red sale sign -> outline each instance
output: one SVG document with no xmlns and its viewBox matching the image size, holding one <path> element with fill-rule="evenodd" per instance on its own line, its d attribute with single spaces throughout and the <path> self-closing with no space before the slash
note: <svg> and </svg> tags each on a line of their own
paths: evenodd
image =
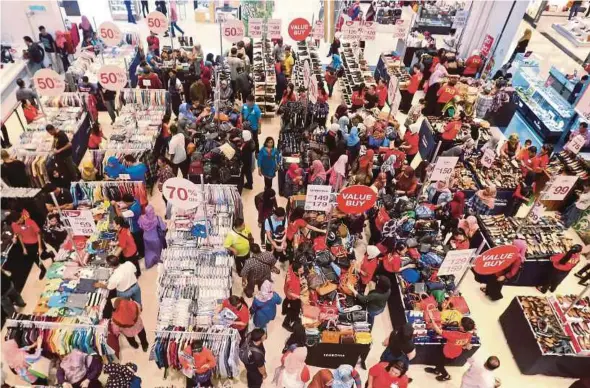
<svg viewBox="0 0 590 388">
<path fill-rule="evenodd" d="M 517 246 L 511 245 L 506 245 L 493 248 L 485 252 L 476 258 L 474 268 L 475 272 L 481 275 L 490 275 L 498 273 L 500 271 L 507 269 L 516 260 L 521 260 Z"/>
<path fill-rule="evenodd" d="M 311 25 L 306 19 L 302 18 L 296 18 L 289 23 L 288 30 L 289 36 L 296 41 L 304 41 L 308 37 L 311 32 Z"/>
<path fill-rule="evenodd" d="M 123 89 L 127 83 L 127 77 L 125 69 L 119 67 L 114 65 L 105 65 L 100 68 L 98 74 L 98 78 L 99 82 L 105 89 L 113 91 L 117 91 Z"/>
<path fill-rule="evenodd" d="M 158 34 L 166 32 L 168 29 L 168 20 L 164 14 L 158 11 L 154 11 L 149 13 L 146 19 L 147 24 L 150 31 Z"/>
<path fill-rule="evenodd" d="M 65 80 L 64 76 L 59 74 L 55 71 L 50 69 L 40 69 L 34 74 L 33 78 L 33 82 L 35 86 L 36 92 L 41 96 L 57 96 L 61 95 L 64 91 L 65 87 Z"/>
<path fill-rule="evenodd" d="M 120 29 L 112 22 L 103 22 L 99 27 L 98 31 L 99 35 L 103 42 L 107 45 L 114 46 L 118 45 L 121 41 L 122 37 Z"/>
<path fill-rule="evenodd" d="M 370 187 L 362 185 L 354 185 L 356 186 L 351 186 L 344 189 L 338 194 L 337 199 L 338 208 L 343 212 L 349 214 L 360 214 L 368 210 L 373 207 L 377 199 L 377 195 Z"/>
<path fill-rule="evenodd" d="M 224 38 L 233 43 L 240 41 L 244 38 L 244 26 L 242 20 L 228 20 L 222 24 L 222 34 Z"/>
<path fill-rule="evenodd" d="M 494 40 L 494 38 L 490 35 L 486 35 L 486 36 L 483 42 L 480 50 L 480 54 L 486 58 L 489 54 L 491 50 Z"/>
</svg>

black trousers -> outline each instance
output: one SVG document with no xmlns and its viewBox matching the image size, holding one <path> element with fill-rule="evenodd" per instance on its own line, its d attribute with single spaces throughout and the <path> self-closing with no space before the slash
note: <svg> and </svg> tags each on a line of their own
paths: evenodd
<svg viewBox="0 0 590 388">
<path fill-rule="evenodd" d="M 401 96 L 401 100 L 400 104 L 399 109 L 401 112 L 406 113 L 409 111 L 414 95 L 406 90 L 400 90 Z"/>
<path fill-rule="evenodd" d="M 563 279 L 567 276 L 568 272 L 555 269 L 554 267 L 551 267 L 546 279 L 545 283 L 541 287 L 541 293 L 545 293 L 549 290 L 550 292 L 554 292 Z"/>
<path fill-rule="evenodd" d="M 242 165 L 240 182 L 243 188 L 245 186 L 251 189 L 253 186 L 253 181 L 252 166 Z M 245 185 L 244 182 L 244 178 L 245 180 Z"/>
<path fill-rule="evenodd" d="M 182 101 L 181 97 L 179 94 L 175 93 L 175 94 L 170 95 L 171 99 L 172 110 L 176 116 L 177 118 L 179 115 L 179 106 L 181 105 Z"/>
<path fill-rule="evenodd" d="M 284 326 L 293 327 L 296 322 L 300 322 L 301 301 L 298 299 L 294 300 L 285 298 L 283 302 L 282 310 L 285 317 L 283 324 Z"/>
<path fill-rule="evenodd" d="M 503 286 L 505 281 L 499 281 L 495 275 L 491 275 L 488 280 L 486 287 L 486 295 L 493 301 L 499 300 L 503 298 L 502 291 Z"/>
<path fill-rule="evenodd" d="M 449 375 L 448 371 L 446 369 L 446 365 L 450 363 L 452 361 L 444 355 L 443 348 L 444 350 L 444 345 L 440 345 L 440 352 L 438 360 L 435 366 L 435 369 L 441 376 L 445 377 Z"/>
<path fill-rule="evenodd" d="M 581 278 L 580 282 L 583 283 L 588 282 L 586 281 L 590 280 L 590 263 L 588 264 L 586 264 L 581 270 L 576 273 L 581 276 Z"/>
<path fill-rule="evenodd" d="M 143 17 L 146 18 L 149 13 L 148 1 L 146 0 L 142 0 L 141 3 Z"/>
<path fill-rule="evenodd" d="M 139 258 L 144 257 L 145 251 L 144 243 L 143 238 L 143 230 L 139 230 L 132 233 L 132 236 L 136 245 L 139 257 Z"/>
<path fill-rule="evenodd" d="M 264 176 L 265 188 L 272 188 L 272 184 L 273 178 L 271 177 Z"/>
<path fill-rule="evenodd" d="M 257 156 L 260 149 L 259 140 L 259 132 L 258 130 L 254 131 L 251 130 L 252 135 L 255 145 L 256 154 Z"/>
<path fill-rule="evenodd" d="M 188 172 L 190 165 L 190 159 L 187 158 L 186 160 L 177 164 L 173 163 L 172 162 L 172 167 L 174 175 L 177 176 L 179 168 L 184 178 L 188 178 Z"/>
<path fill-rule="evenodd" d="M 262 386 L 263 380 L 263 376 L 255 366 L 252 366 L 247 368 L 247 384 L 248 388 L 259 388 Z"/>
<path fill-rule="evenodd" d="M 512 198 L 512 200 L 507 209 L 505 213 L 508 216 L 514 217 L 517 214 L 520 207 L 524 202 L 522 199 L 518 198 Z"/>
<path fill-rule="evenodd" d="M 246 254 L 248 255 L 242 256 L 235 256 L 236 272 L 237 270 L 238 276 L 241 276 L 241 273 L 243 268 L 246 261 L 250 256 L 250 253 Z"/>
<path fill-rule="evenodd" d="M 148 345 L 147 337 L 145 329 L 142 329 L 137 335 L 140 340 L 141 345 L 147 347 Z M 126 337 L 129 344 L 133 347 L 138 347 L 137 341 L 136 341 L 135 337 Z"/>
<path fill-rule="evenodd" d="M 437 111 L 437 93 L 440 87 L 440 83 L 436 83 L 429 86 L 425 98 L 426 102 L 426 106 L 423 110 L 423 114 L 428 116 L 429 115 L 435 115 Z"/>
<path fill-rule="evenodd" d="M 244 287 L 244 293 L 248 298 L 252 298 L 254 293 L 255 287 L 259 287 L 258 288 L 259 291 L 262 285 L 262 283 L 267 279 L 249 279 L 248 278 L 246 287 Z"/>
</svg>

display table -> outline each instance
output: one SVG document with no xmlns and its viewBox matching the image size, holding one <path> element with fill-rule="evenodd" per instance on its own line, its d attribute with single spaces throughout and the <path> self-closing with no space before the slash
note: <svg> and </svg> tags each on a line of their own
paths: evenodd
<svg viewBox="0 0 590 388">
<path fill-rule="evenodd" d="M 305 363 L 310 366 L 335 369 L 336 368 L 343 364 L 354 365 L 358 362 L 359 357 L 366 357 L 370 350 L 371 345 L 367 344 L 342 344 L 320 343 L 314 346 L 308 347 L 308 354 Z"/>
<path fill-rule="evenodd" d="M 557 355 L 543 354 L 535 338 L 531 327 L 517 298 L 514 298 L 504 313 L 500 316 L 499 321 L 514 358 L 521 372 L 526 375 L 532 375 L 539 374 L 551 376 L 574 377 L 586 377 L 590 376 L 590 357 L 567 355 Z"/>
</svg>

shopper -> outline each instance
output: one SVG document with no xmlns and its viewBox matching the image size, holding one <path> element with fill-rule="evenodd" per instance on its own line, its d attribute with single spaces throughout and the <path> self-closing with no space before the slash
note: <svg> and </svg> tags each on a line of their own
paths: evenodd
<svg viewBox="0 0 590 388">
<path fill-rule="evenodd" d="M 151 13 L 150 12 L 149 9 L 148 0 L 141 0 L 141 4 L 142 14 L 144 18 L 147 18 L 147 14 Z M 149 46 L 149 41 L 148 44 Z"/>
<path fill-rule="evenodd" d="M 240 333 L 240 337 L 244 340 L 245 338 L 249 322 L 250 316 L 247 304 L 243 298 L 233 295 L 223 301 L 221 305 L 221 309 L 227 309 L 234 313 L 238 317 L 231 326 L 232 328 L 236 329 Z"/>
<path fill-rule="evenodd" d="M 350 284 L 349 289 L 362 305 L 366 305 L 367 311 L 367 322 L 371 325 L 371 329 L 373 328 L 375 317 L 381 314 L 384 310 L 391 291 L 391 281 L 385 276 L 379 276 L 376 280 L 376 285 L 375 289 L 369 292 L 366 296 L 357 292 Z"/>
<path fill-rule="evenodd" d="M 307 347 L 297 347 L 291 351 L 288 351 L 283 354 L 281 361 L 281 366 L 275 372 L 275 380 L 273 380 L 277 387 L 292 388 L 304 388 L 306 384 L 311 378 L 310 371 L 305 362 L 308 352 Z"/>
<path fill-rule="evenodd" d="M 314 160 L 311 166 L 309 174 L 309 184 L 314 185 L 324 185 L 326 182 L 326 172 L 323 164 L 321 160 Z"/>
<path fill-rule="evenodd" d="M 448 186 L 449 182 L 446 180 L 441 180 L 431 184 L 426 190 L 426 193 L 428 201 L 439 209 L 444 208 L 452 199 L 452 194 Z"/>
<path fill-rule="evenodd" d="M 109 290 L 115 290 L 117 297 L 134 300 L 136 302 L 141 306 L 142 305 L 141 290 L 138 283 L 136 273 L 136 267 L 133 260 L 122 260 L 116 255 L 108 255 L 106 261 L 107 263 L 113 271 L 107 282 L 108 283 L 96 282 L 93 286 Z"/>
<path fill-rule="evenodd" d="M 264 281 L 271 281 L 271 272 L 279 273 L 275 266 L 277 259 L 271 252 L 263 252 L 258 244 L 253 244 L 250 246 L 251 256 L 246 261 L 240 273 L 239 273 L 242 279 L 242 284 L 244 288 L 244 294 L 250 299 L 253 295 L 255 287 L 256 285 L 260 291 Z"/>
<path fill-rule="evenodd" d="M 584 147 L 589 147 L 590 145 L 590 132 L 588 129 L 588 123 L 586 122 L 580 122 L 578 129 L 574 131 L 571 131 L 570 134 L 569 139 L 570 141 L 577 136 L 580 135 L 585 139 Z"/>
<path fill-rule="evenodd" d="M 0 169 L 1 178 L 8 186 L 15 187 L 30 187 L 31 185 L 29 178 L 26 172 L 26 167 L 23 162 L 12 157 L 10 155 L 7 150 L 2 149 L 0 153 L 2 161 L 2 165 Z"/>
<path fill-rule="evenodd" d="M 496 388 L 500 386 L 500 380 L 494 376 L 493 371 L 500 367 L 500 360 L 495 356 L 489 356 L 484 363 L 482 357 L 475 355 L 467 360 L 469 368 L 463 375 L 461 384 L 461 388 Z"/>
<path fill-rule="evenodd" d="M 22 108 L 27 124 L 29 124 L 43 116 L 35 106 L 28 100 L 24 100 L 22 103 Z"/>
<path fill-rule="evenodd" d="M 329 177 L 329 184 L 332 186 L 333 192 L 338 193 L 345 184 L 347 173 L 346 175 L 348 160 L 348 155 L 341 155 L 336 162 L 326 173 Z"/>
<path fill-rule="evenodd" d="M 285 297 L 282 308 L 282 312 L 285 317 L 282 327 L 292 332 L 295 324 L 301 322 L 299 317 L 301 310 L 301 282 L 300 278 L 304 273 L 304 267 L 298 262 L 294 262 L 290 267 L 286 275 L 284 290 L 285 292 Z"/>
<path fill-rule="evenodd" d="M 138 87 L 142 89 L 162 89 L 163 87 L 162 83 L 160 79 L 156 73 L 152 71 L 152 67 L 146 63 L 142 68 L 142 72 L 138 78 Z"/>
<path fill-rule="evenodd" d="M 563 215 L 564 225 L 568 228 L 572 226 L 578 222 L 582 216 L 585 211 L 590 207 L 590 183 L 586 183 L 582 186 L 582 190 L 576 190 L 575 193 L 579 198 L 573 203 L 564 211 Z"/>
<path fill-rule="evenodd" d="M 115 223 L 114 228 L 117 233 L 117 244 L 118 246 L 113 255 L 119 257 L 122 263 L 132 262 L 136 269 L 135 273 L 137 278 L 141 275 L 141 271 L 139 263 L 139 256 L 136 242 L 129 229 L 129 225 L 123 217 L 117 216 L 114 221 Z"/>
<path fill-rule="evenodd" d="M 258 212 L 258 223 L 260 227 L 261 231 L 261 244 L 264 244 L 266 234 L 264 226 L 266 219 L 270 217 L 278 206 L 277 204 L 275 191 L 271 188 L 265 188 L 264 192 L 258 194 L 255 198 L 255 205 Z"/>
<path fill-rule="evenodd" d="M 364 106 L 365 100 L 366 88 L 364 83 L 361 83 L 360 85 L 356 87 L 352 94 L 351 99 L 351 106 L 350 111 L 352 112 L 356 112 L 356 111 Z"/>
<path fill-rule="evenodd" d="M 116 156 L 112 156 L 107 160 L 107 164 L 104 168 L 104 178 L 107 180 L 113 180 L 118 179 L 120 174 L 125 173 L 125 168 Z"/>
<path fill-rule="evenodd" d="M 53 148 L 53 155 L 57 164 L 62 167 L 64 167 L 68 174 L 68 178 L 75 182 L 79 179 L 77 167 L 73 161 L 72 156 L 72 145 L 66 133 L 55 128 L 52 124 L 48 124 L 45 129 L 50 135 L 54 137 Z"/>
<path fill-rule="evenodd" d="M 178 30 L 182 35 L 184 38 L 184 31 L 179 27 L 177 23 L 178 21 L 178 17 L 176 0 L 169 0 L 170 10 L 170 15 L 169 19 L 170 25 L 170 32 L 172 36 L 172 38 L 176 38 L 175 31 L 176 30 Z"/>
<path fill-rule="evenodd" d="M 77 349 L 72 349 L 69 353 L 62 358 L 56 372 L 57 384 L 62 387 L 77 387 L 99 388 L 103 385 L 99 380 L 102 370 L 103 365 L 102 358 L 98 355 L 93 355 L 87 354 Z"/>
<path fill-rule="evenodd" d="M 514 133 L 509 136 L 508 141 L 503 144 L 500 150 L 500 156 L 511 159 L 517 158 L 515 157 L 520 154 L 520 150 L 521 148 L 518 135 Z"/>
<path fill-rule="evenodd" d="M 526 28 L 521 38 L 519 39 L 517 44 L 508 62 L 511 65 L 513 61 L 518 53 L 525 53 L 532 36 L 532 31 L 530 28 Z"/>
<path fill-rule="evenodd" d="M 409 367 L 409 363 L 416 355 L 416 351 L 413 339 L 414 329 L 413 324 L 407 323 L 402 326 L 394 329 L 390 334 L 383 342 L 385 349 L 380 357 L 380 361 L 383 362 L 402 361 L 407 368 Z"/>
<path fill-rule="evenodd" d="M 582 246 L 578 244 L 574 244 L 566 253 L 552 255 L 550 259 L 553 265 L 548 272 L 545 280 L 542 285 L 535 287 L 544 294 L 548 291 L 554 292 L 559 284 L 578 263 L 580 260 L 580 253 L 582 250 Z"/>
<path fill-rule="evenodd" d="M 47 217 L 43 229 L 43 240 L 45 244 L 50 246 L 57 252 L 58 252 L 62 244 L 66 239 L 68 235 L 67 231 L 64 225 L 61 221 L 59 213 L 51 213 L 47 215 Z"/>
<path fill-rule="evenodd" d="M 361 379 L 359 373 L 350 365 L 343 364 L 333 371 L 329 369 L 320 369 L 314 376 L 307 388 L 311 388 L 350 387 L 361 388 Z"/>
<path fill-rule="evenodd" d="M 250 332 L 247 339 L 240 347 L 240 358 L 246 368 L 247 384 L 249 388 L 260 388 L 267 377 L 267 374 L 265 366 L 266 359 L 265 358 L 266 352 L 263 343 L 267 338 L 266 332 L 263 329 L 257 328 Z"/>
<path fill-rule="evenodd" d="M 15 312 L 15 306 L 23 309 L 26 305 L 19 291 L 17 291 L 12 280 L 11 276 L 8 272 L 1 268 L 1 281 L 0 285 L 1 287 L 1 305 L 4 312 L 8 318 L 11 318 Z"/>
<path fill-rule="evenodd" d="M 143 232 L 139 225 L 139 219 L 142 213 L 142 208 L 140 202 L 133 195 L 129 193 L 125 193 L 122 197 L 122 203 L 117 204 L 116 210 L 118 210 L 118 215 L 123 215 L 123 210 L 128 210 L 132 212 L 132 215 L 129 216 L 130 220 L 130 230 L 131 232 L 138 251 L 139 257 L 144 257 L 144 251 Z"/>
<path fill-rule="evenodd" d="M 404 151 L 406 155 L 406 160 L 409 165 L 412 162 L 419 150 L 419 145 L 420 135 L 419 137 L 420 126 L 415 123 L 414 124 L 407 126 L 403 139 L 403 143 L 399 148 Z M 407 115 L 410 117 L 411 112 Z"/>
<path fill-rule="evenodd" d="M 115 335 L 123 334 L 126 338 L 130 346 L 136 349 L 140 348 L 135 338 L 136 336 L 140 339 L 142 350 L 146 353 L 149 348 L 149 344 L 147 340 L 147 336 L 141 317 L 141 305 L 134 300 L 121 297 L 117 297 L 112 300 L 114 309 L 111 320 L 111 329 Z"/>
<path fill-rule="evenodd" d="M 424 369 L 428 373 L 435 374 L 438 381 L 446 381 L 452 379 L 445 366 L 461 355 L 464 349 L 468 350 L 472 348 L 471 341 L 475 327 L 474 321 L 468 317 L 462 317 L 458 331 L 443 330 L 435 320 L 433 316 L 432 310 L 428 310 L 428 314 L 430 318 L 432 327 L 435 332 L 448 341 L 441 345 L 440 356 L 438 363 L 435 367 L 428 367 Z"/>
<path fill-rule="evenodd" d="M 531 171 L 525 175 L 524 181 L 520 181 L 517 186 L 512 196 L 512 199 L 506 210 L 505 214 L 512 217 L 516 216 L 522 204 L 529 203 L 532 199 L 534 195 L 535 189 L 536 174 Z"/>
<path fill-rule="evenodd" d="M 295 62 L 290 46 L 285 46 L 284 58 L 282 62 L 283 67 L 284 65 L 285 71 L 284 69 L 285 76 L 289 79 L 291 79 L 293 69 Z"/>
<path fill-rule="evenodd" d="M 367 109 L 372 109 L 378 105 L 379 97 L 375 85 L 370 85 L 367 91 L 364 96 L 365 101 L 363 106 Z"/>
<path fill-rule="evenodd" d="M 428 80 L 428 84 L 427 91 L 425 97 L 425 107 L 423 111 L 424 115 L 429 116 L 436 115 L 440 115 L 440 111 L 438 107 L 438 103 L 437 99 L 439 96 L 439 91 L 441 88 L 441 83 L 448 73 L 444 65 L 446 62 L 446 57 L 443 56 L 440 60 L 440 63 L 436 64 L 434 70 L 428 79 L 426 76 L 423 78 Z M 445 93 L 445 100 L 447 96 Z"/>
<path fill-rule="evenodd" d="M 224 246 L 234 257 L 237 273 L 241 276 L 246 261 L 250 256 L 251 243 L 254 241 L 250 229 L 246 225 L 242 218 L 236 217 L 234 221 L 232 230 L 227 235 L 224 242 Z"/>
<path fill-rule="evenodd" d="M 92 160 L 87 159 L 83 161 L 80 167 L 80 171 L 81 177 L 82 180 L 88 182 L 96 181 L 97 179 L 98 170 L 94 167 L 94 164 Z"/>
<path fill-rule="evenodd" d="M 275 146 L 274 138 L 270 137 L 267 137 L 262 148 L 261 148 L 257 158 L 258 166 L 258 172 L 260 176 L 264 177 L 265 188 L 272 188 L 272 182 L 281 164 L 281 158 L 280 153 Z M 255 139 L 258 135 L 254 135 Z"/>
<path fill-rule="evenodd" d="M 406 375 L 407 367 L 402 361 L 393 361 L 388 363 L 384 362 L 379 362 L 369 369 L 367 388 L 393 387 L 402 388 L 407 388 L 409 383 L 408 375 Z"/>
<path fill-rule="evenodd" d="M 241 153 L 240 155 L 242 163 L 240 180 L 240 184 L 246 189 L 251 190 L 253 189 L 253 181 L 254 159 L 254 155 L 256 150 L 255 145 L 252 139 L 252 132 L 243 129 L 242 134 L 242 138 L 243 142 L 241 146 Z M 243 183 L 245 178 L 245 184 Z"/>
<path fill-rule="evenodd" d="M 10 213 L 9 219 L 12 231 L 17 238 L 22 249 L 22 253 L 28 262 L 28 266 L 34 263 L 40 268 L 39 280 L 43 279 L 46 273 L 46 269 L 41 260 L 41 253 L 44 251 L 41 231 L 35 221 L 30 218 L 25 216 L 22 212 L 14 211 Z"/>
<path fill-rule="evenodd" d="M 258 136 L 261 131 L 261 121 L 262 113 L 259 107 L 255 102 L 255 98 L 251 93 L 246 99 L 246 103 L 243 105 L 241 113 L 242 117 L 242 122 L 245 123 L 246 121 L 250 123 L 250 127 L 257 150 L 259 149 L 259 143 Z"/>
<path fill-rule="evenodd" d="M 470 198 L 467 203 L 467 207 L 472 214 L 485 215 L 490 215 L 495 206 L 497 191 L 495 185 L 491 185 L 487 187 L 476 192 L 475 195 Z"/>
<path fill-rule="evenodd" d="M 36 98 L 38 98 L 37 94 L 32 89 L 25 86 L 25 82 L 20 77 L 16 81 L 18 88 L 15 93 L 16 100 L 20 102 L 27 100 L 36 106 Z"/>
<path fill-rule="evenodd" d="M 479 73 L 480 69 L 483 64 L 483 61 L 479 51 L 477 49 L 473 51 L 471 56 L 467 58 L 464 65 L 463 76 L 471 77 L 475 77 Z"/>
<path fill-rule="evenodd" d="M 279 107 L 284 105 L 288 103 L 289 102 L 293 102 L 297 101 L 297 95 L 295 92 L 295 88 L 294 84 L 290 82 L 287 86 L 286 90 L 284 91 L 280 100 L 280 105 Z"/>
<path fill-rule="evenodd" d="M 378 266 L 379 262 L 378 258 L 381 254 L 379 248 L 373 245 L 368 245 L 364 257 L 359 270 L 359 275 L 360 280 L 359 285 L 359 294 L 364 295 L 367 286 L 370 282 L 374 280 L 374 276 Z"/>
<path fill-rule="evenodd" d="M 328 67 L 327 66 L 324 76 L 328 90 L 328 97 L 332 97 L 333 92 L 335 83 L 338 79 L 334 68 Z"/>
<path fill-rule="evenodd" d="M 134 16 L 132 7 L 131 0 L 124 0 L 123 2 L 126 9 L 127 15 L 127 19 L 128 23 L 135 24 L 136 24 L 135 16 Z"/>
<path fill-rule="evenodd" d="M 287 223 L 285 208 L 279 207 L 275 207 L 271 215 L 263 220 L 262 228 L 265 234 L 263 237 L 262 242 L 266 242 L 266 250 L 271 251 L 272 250 L 274 254 L 284 261 L 284 252 L 286 248 L 285 235 L 285 230 Z"/>
<path fill-rule="evenodd" d="M 101 149 L 100 148 L 100 146 L 103 139 L 108 140 L 105 136 L 102 131 L 101 125 L 97 122 L 96 122 L 92 124 L 89 137 L 88 145 L 88 149 L 95 150 Z"/>
<path fill-rule="evenodd" d="M 23 39 L 27 47 L 26 53 L 26 57 L 28 60 L 28 65 L 30 73 L 33 75 L 39 70 L 45 67 L 44 62 L 45 53 L 42 47 L 38 44 L 33 41 L 31 37 L 27 36 L 24 36 Z"/>
<path fill-rule="evenodd" d="M 291 163 L 285 175 L 285 179 L 283 191 L 283 196 L 287 198 L 298 194 L 302 192 L 304 188 L 303 169 L 299 167 L 298 163 Z"/>
<path fill-rule="evenodd" d="M 168 152 L 171 158 L 173 172 L 176 177 L 178 174 L 179 169 L 182 174 L 182 176 L 186 178 L 188 174 L 189 161 L 187 157 L 185 145 L 185 137 L 181 132 L 180 134 L 178 128 L 174 123 L 170 127 L 170 132 L 172 135 L 168 148 Z"/>
<path fill-rule="evenodd" d="M 193 375 L 186 378 L 187 387 L 213 387 L 211 380 L 213 372 L 217 364 L 216 359 L 211 350 L 205 347 L 202 340 L 194 340 L 191 344 L 186 346 L 179 360 L 183 368 L 184 375 L 188 372 Z"/>
<path fill-rule="evenodd" d="M 237 75 L 235 81 L 235 92 L 237 93 L 236 98 L 241 98 L 242 103 L 247 103 L 248 96 L 252 95 L 252 89 L 254 84 L 252 79 L 248 73 L 243 66 L 237 67 Z M 257 105 L 254 106 L 258 107 Z"/>
<path fill-rule="evenodd" d="M 509 267 L 487 277 L 486 278 L 486 286 L 479 289 L 487 295 L 493 302 L 503 298 L 502 291 L 504 283 L 508 280 L 516 277 L 524 264 L 526 258 L 526 254 L 528 246 L 525 240 L 515 239 L 512 244 L 519 249 L 519 257 L 513 261 Z"/>
<path fill-rule="evenodd" d="M 10 339 L 3 343 L 2 349 L 3 355 L 2 360 L 14 374 L 18 375 L 21 379 L 29 384 L 34 385 L 47 386 L 48 382 L 46 378 L 41 378 L 31 372 L 30 368 L 42 358 L 43 342 L 43 336 L 39 335 L 36 340 L 32 345 L 20 347 L 14 339 Z"/>
<path fill-rule="evenodd" d="M 459 220 L 458 224 L 458 228 L 459 228 L 465 231 L 467 237 L 471 239 L 479 229 L 479 225 L 476 217 L 474 216 L 469 216 L 464 219 Z"/>
<path fill-rule="evenodd" d="M 401 100 L 400 104 L 399 111 L 406 114 L 408 113 L 411 107 L 414 96 L 418 89 L 423 77 L 420 63 L 415 63 L 412 68 L 413 72 L 410 78 L 410 81 L 405 90 L 400 90 L 401 96 Z"/>
<path fill-rule="evenodd" d="M 413 168 L 409 166 L 405 166 L 402 170 L 396 177 L 395 188 L 396 194 L 411 197 L 415 197 L 418 186 L 418 180 L 415 176 L 415 173 Z"/>
<path fill-rule="evenodd" d="M 165 235 L 167 227 L 163 220 L 155 214 L 154 206 L 148 204 L 145 209 L 145 213 L 139 217 L 138 223 L 143 233 L 144 248 L 145 256 L 145 267 L 148 269 L 160 262 L 161 253 L 166 244 Z"/>
<path fill-rule="evenodd" d="M 437 92 L 438 99 L 437 100 L 437 106 L 435 114 L 437 116 L 442 116 L 444 113 L 443 109 L 445 105 L 455 98 L 459 93 L 458 89 L 456 88 L 457 80 L 453 78 L 443 85 Z"/>
<path fill-rule="evenodd" d="M 455 229 L 452 233 L 451 239 L 449 240 L 448 245 L 449 250 L 462 250 L 469 249 L 470 245 L 470 242 L 465 233 L 462 229 Z"/>
<path fill-rule="evenodd" d="M 282 299 L 277 292 L 273 291 L 273 282 L 269 279 L 263 282 L 259 289 L 258 294 L 254 297 L 250 312 L 252 314 L 255 327 L 266 330 L 268 323 L 274 320 L 276 316 L 276 306 L 281 304 Z"/>
</svg>

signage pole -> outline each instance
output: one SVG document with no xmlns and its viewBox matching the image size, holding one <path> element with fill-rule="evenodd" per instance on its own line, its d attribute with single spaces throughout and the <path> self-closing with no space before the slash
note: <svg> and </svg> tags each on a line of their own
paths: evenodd
<svg viewBox="0 0 590 388">
<path fill-rule="evenodd" d="M 564 315 L 567 315 L 570 310 L 574 307 L 576 303 L 580 301 L 584 294 L 590 290 L 590 284 L 584 288 L 582 292 L 578 295 L 570 305 L 564 312 Z"/>
<path fill-rule="evenodd" d="M 332 205 L 331 204 L 329 212 L 327 216 L 326 238 L 326 242 L 329 233 L 332 219 L 332 213 L 334 209 L 334 206 Z M 336 183 L 338 188 L 340 185 L 341 178 L 340 174 L 337 174 L 337 181 Z M 330 203 L 331 201 L 331 194 L 330 196 Z M 336 195 L 338 195 L 337 192 Z"/>
<path fill-rule="evenodd" d="M 396 83 L 396 88 L 394 94 L 393 94 L 394 96 L 391 102 L 390 103 L 390 107 L 387 120 L 388 125 L 389 127 L 389 122 L 390 120 L 393 107 L 393 104 L 395 101 L 396 96 L 399 89 L 399 78 L 398 81 Z M 393 74 L 392 76 L 394 76 Z M 397 80 L 397 77 L 396 78 Z"/>
</svg>

